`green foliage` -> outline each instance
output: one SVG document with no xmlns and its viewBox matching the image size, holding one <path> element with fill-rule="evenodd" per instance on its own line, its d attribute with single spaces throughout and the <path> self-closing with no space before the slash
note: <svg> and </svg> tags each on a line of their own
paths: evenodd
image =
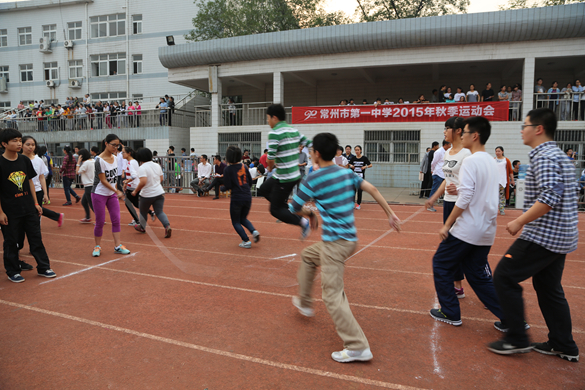
<svg viewBox="0 0 585 390">
<path fill-rule="evenodd" d="M 360 20 L 365 22 L 398 19 L 445 15 L 447 14 L 462 13 L 466 12 L 470 2 L 469 0 L 377 0 L 356 0 L 358 4 L 357 11 L 360 16 Z"/>
<path fill-rule="evenodd" d="M 510 10 L 528 8 L 533 8 L 551 6 L 572 4 L 575 3 L 585 2 L 585 0 L 508 0 L 508 4 L 499 7 L 500 10 Z"/>
</svg>

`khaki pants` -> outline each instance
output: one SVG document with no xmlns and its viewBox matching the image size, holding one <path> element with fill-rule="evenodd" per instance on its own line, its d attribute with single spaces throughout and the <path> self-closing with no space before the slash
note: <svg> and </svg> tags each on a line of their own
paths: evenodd
<svg viewBox="0 0 585 390">
<path fill-rule="evenodd" d="M 302 307 L 312 307 L 311 291 L 317 267 L 321 266 L 322 292 L 322 297 L 328 311 L 332 318 L 339 336 L 343 339 L 345 349 L 352 350 L 362 350 L 370 347 L 367 339 L 352 313 L 344 291 L 344 283 L 343 278 L 346 259 L 355 251 L 358 242 L 348 241 L 341 239 L 333 242 L 319 242 L 304 249 L 301 255 L 302 261 L 298 273 L 299 291 Z"/>
</svg>

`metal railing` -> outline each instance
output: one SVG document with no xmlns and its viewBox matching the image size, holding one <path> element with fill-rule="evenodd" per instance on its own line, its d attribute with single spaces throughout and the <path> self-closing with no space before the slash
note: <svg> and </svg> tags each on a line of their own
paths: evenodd
<svg viewBox="0 0 585 390">
<path fill-rule="evenodd" d="M 12 127 L 24 132 L 40 132 L 69 131 L 102 129 L 152 127 L 162 126 L 191 127 L 195 126 L 195 114 L 181 110 L 177 110 L 172 114 L 168 112 L 160 114 L 160 110 L 142 110 L 138 112 L 113 115 L 103 113 L 93 112 L 88 114 L 56 115 L 39 117 L 30 117 L 0 120 L 0 128 L 5 128 Z"/>
<path fill-rule="evenodd" d="M 562 92 L 550 93 L 534 93 L 534 108 L 549 108 L 555 112 L 558 120 L 563 121 L 585 121 L 585 92 L 561 91 Z"/>
<path fill-rule="evenodd" d="M 272 102 L 254 102 L 252 103 L 224 104 L 221 105 L 221 115 L 220 126 L 239 126 L 262 125 L 266 124 L 266 108 L 272 104 Z"/>
<path fill-rule="evenodd" d="M 212 113 L 212 105 L 200 105 L 194 107 L 195 123 L 195 127 L 211 127 L 212 125 L 211 113 Z"/>
</svg>

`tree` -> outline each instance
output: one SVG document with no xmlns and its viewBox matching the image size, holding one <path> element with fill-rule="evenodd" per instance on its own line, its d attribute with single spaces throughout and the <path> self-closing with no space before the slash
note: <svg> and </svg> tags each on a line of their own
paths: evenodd
<svg viewBox="0 0 585 390">
<path fill-rule="evenodd" d="M 194 29 L 184 37 L 189 41 L 203 41 L 213 39 L 272 32 L 349 23 L 349 19 L 341 12 L 327 13 L 322 6 L 322 0 L 195 0 L 199 10 L 193 21 Z"/>
<path fill-rule="evenodd" d="M 357 11 L 360 15 L 360 20 L 365 22 L 398 19 L 445 15 L 447 14 L 462 13 L 466 12 L 470 2 L 469 0 L 371 0 L 356 0 L 358 4 Z"/>
<path fill-rule="evenodd" d="M 524 0 L 508 0 L 508 4 L 499 7 L 500 10 L 508 10 L 528 8 L 533 8 L 551 6 L 571 4 L 576 3 L 585 2 L 585 0 Z"/>
</svg>

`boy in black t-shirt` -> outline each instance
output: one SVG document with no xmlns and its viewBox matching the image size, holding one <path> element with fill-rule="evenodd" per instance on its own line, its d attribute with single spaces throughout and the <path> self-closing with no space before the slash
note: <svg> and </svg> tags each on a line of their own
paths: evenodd
<svg viewBox="0 0 585 390">
<path fill-rule="evenodd" d="M 29 270 L 33 267 L 19 260 L 18 236 L 20 231 L 24 231 L 28 238 L 30 250 L 37 263 L 37 271 L 39 276 L 51 278 L 57 276 L 50 268 L 50 263 L 42 241 L 39 218 L 42 214 L 42 209 L 37 202 L 32 179 L 36 174 L 30 159 L 18 153 L 22 148 L 22 134 L 16 129 L 9 128 L 2 131 L 0 138 L 2 145 L 5 149 L 4 153 L 0 156 L 0 223 L 2 227 L 1 231 L 4 238 L 3 248 L 4 252 L 3 256 L 4 264 L 8 277 L 12 282 L 19 283 L 25 280 L 20 274 L 21 270 Z"/>
</svg>

